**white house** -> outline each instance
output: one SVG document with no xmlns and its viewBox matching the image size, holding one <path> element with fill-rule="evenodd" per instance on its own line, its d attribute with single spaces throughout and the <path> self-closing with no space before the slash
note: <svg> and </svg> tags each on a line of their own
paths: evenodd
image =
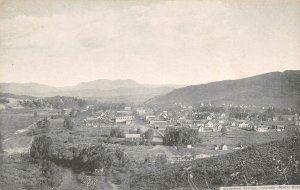
<svg viewBox="0 0 300 190">
<path fill-rule="evenodd" d="M 248 123 L 244 122 L 243 122 L 239 124 L 239 127 L 244 128 L 244 127 L 248 127 L 250 125 Z"/>
<path fill-rule="evenodd" d="M 217 145 L 213 148 L 216 150 L 228 150 L 228 146 L 224 144 L 220 144 L 222 145 Z"/>
<path fill-rule="evenodd" d="M 256 131 L 259 132 L 267 132 L 268 131 L 268 127 L 260 126 L 256 128 Z"/>
<path fill-rule="evenodd" d="M 118 116 L 115 118 L 115 122 L 118 123 L 122 123 L 131 124 L 134 118 L 133 116 Z"/>
</svg>

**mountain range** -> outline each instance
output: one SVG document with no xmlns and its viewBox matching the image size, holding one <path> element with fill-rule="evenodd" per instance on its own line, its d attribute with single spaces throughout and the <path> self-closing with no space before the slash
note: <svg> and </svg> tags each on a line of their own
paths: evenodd
<svg viewBox="0 0 300 190">
<path fill-rule="evenodd" d="M 196 85 L 186 86 L 169 84 L 165 85 L 157 85 L 141 84 L 131 80 L 107 80 L 103 79 L 87 82 L 82 82 L 75 86 L 59 87 L 55 87 L 34 83 L 0 83 L 0 93 L 9 93 L 17 95 L 21 95 L 39 97 L 64 96 L 73 96 L 89 98 L 94 98 L 102 101 L 115 102 L 145 102 L 146 104 L 171 105 L 175 103 L 180 103 L 188 105 L 193 105 L 203 103 L 210 103 L 214 105 L 230 104 L 235 105 L 254 105 L 265 106 L 288 107 L 295 107 L 300 108 L 300 70 L 288 70 L 283 72 L 273 72 L 236 80 L 228 80 Z"/>
<path fill-rule="evenodd" d="M 80 83 L 74 86 L 56 87 L 35 83 L 0 83 L 0 93 L 8 93 L 18 95 L 22 95 L 38 97 L 64 96 L 92 97 L 100 97 L 105 98 L 110 97 L 116 97 L 120 99 L 136 99 L 140 101 L 144 101 L 155 96 L 165 94 L 169 92 L 178 87 L 182 87 L 182 85 L 176 85 L 172 84 L 160 85 L 140 84 L 132 80 L 112 80 L 101 79 L 93 81 Z"/>
<path fill-rule="evenodd" d="M 229 80 L 189 86 L 182 88 L 176 89 L 165 95 L 150 99 L 147 103 L 150 104 L 167 104 L 182 103 L 188 105 L 193 105 L 203 103 L 210 103 L 214 105 L 230 104 L 235 105 L 257 105 L 266 106 L 289 107 L 300 108 L 300 70 L 288 70 L 283 72 L 273 72 L 237 80 Z"/>
</svg>

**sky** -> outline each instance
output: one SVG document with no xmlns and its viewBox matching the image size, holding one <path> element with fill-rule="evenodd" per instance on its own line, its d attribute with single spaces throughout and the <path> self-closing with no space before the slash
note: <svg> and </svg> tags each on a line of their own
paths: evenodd
<svg viewBox="0 0 300 190">
<path fill-rule="evenodd" d="M 214 0 L 164 0 L 42 0 L 0 0 L 0 82 L 35 82 L 55 86 L 67 86 L 98 79 L 131 79 L 141 83 L 154 84 L 199 84 L 222 80 L 243 78 L 269 72 L 289 70 L 300 70 L 300 0 L 224 0 L 220 1 Z"/>
</svg>

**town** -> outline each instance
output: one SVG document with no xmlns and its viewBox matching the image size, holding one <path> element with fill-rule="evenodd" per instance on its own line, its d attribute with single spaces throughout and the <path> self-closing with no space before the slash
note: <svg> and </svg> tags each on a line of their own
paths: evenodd
<svg viewBox="0 0 300 190">
<path fill-rule="evenodd" d="M 155 168 L 170 165 L 168 164 L 188 163 L 196 160 L 225 155 L 257 145 L 268 143 L 289 138 L 300 132 L 300 123 L 299 112 L 293 108 L 262 107 L 251 105 L 228 105 L 224 104 L 217 106 L 210 103 L 201 103 L 197 105 L 186 105 L 179 103 L 168 105 L 109 103 L 85 100 L 68 97 L 58 97 L 42 99 L 20 99 L 1 97 L 2 104 L 1 113 L 3 125 L 7 122 L 17 126 L 16 121 L 30 118 L 27 128 L 18 130 L 3 142 L 4 149 L 11 155 L 28 152 L 38 158 L 43 154 L 45 147 L 36 143 L 42 140 L 47 142 L 49 137 L 52 145 L 52 153 L 47 156 L 57 164 L 66 167 L 64 162 L 69 162 L 74 170 L 87 171 L 94 173 L 100 168 L 103 173 L 120 166 L 105 165 L 104 160 L 91 165 L 88 170 L 71 165 L 77 159 L 74 150 L 81 152 L 85 149 L 100 146 L 109 152 L 121 152 L 120 161 L 123 167 L 130 165 L 135 168 L 146 167 Z M 15 117 L 14 121 L 5 119 L 5 117 Z M 33 149 L 33 146 L 42 148 L 42 150 Z M 88 176 L 87 172 L 81 175 Z M 34 121 L 32 126 L 29 122 Z M 31 140 L 32 145 L 28 144 Z M 93 154 L 102 154 L 99 152 Z"/>
</svg>

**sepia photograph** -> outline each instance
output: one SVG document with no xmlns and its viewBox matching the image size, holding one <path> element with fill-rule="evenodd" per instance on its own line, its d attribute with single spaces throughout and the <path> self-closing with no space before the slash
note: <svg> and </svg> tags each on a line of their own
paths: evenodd
<svg viewBox="0 0 300 190">
<path fill-rule="evenodd" d="M 300 0 L 0 0 L 0 190 L 288 190 L 300 190 Z"/>
</svg>

